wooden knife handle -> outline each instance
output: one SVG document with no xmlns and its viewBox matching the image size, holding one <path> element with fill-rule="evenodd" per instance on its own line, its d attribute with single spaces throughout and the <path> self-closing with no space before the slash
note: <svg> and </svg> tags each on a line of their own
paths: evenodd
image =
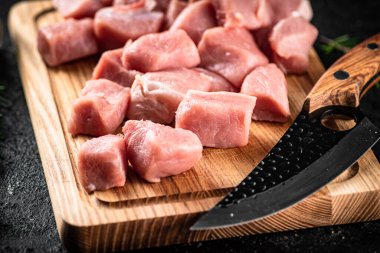
<svg viewBox="0 0 380 253">
<path fill-rule="evenodd" d="M 361 43 L 351 50 L 337 61 L 325 72 L 312 89 L 307 98 L 309 113 L 312 113 L 325 107 L 334 106 L 358 107 L 361 98 L 374 84 L 380 80 L 380 34 L 377 34 Z"/>
</svg>

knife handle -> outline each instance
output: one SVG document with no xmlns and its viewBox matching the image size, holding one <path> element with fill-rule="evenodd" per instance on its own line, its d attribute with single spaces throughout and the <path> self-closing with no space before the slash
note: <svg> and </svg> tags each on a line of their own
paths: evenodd
<svg viewBox="0 0 380 253">
<path fill-rule="evenodd" d="M 359 44 L 338 60 L 325 72 L 312 89 L 307 98 L 307 103 L 310 114 L 326 107 L 337 106 L 343 106 L 355 108 L 359 106 L 360 99 L 374 84 L 380 80 L 380 33 Z"/>
</svg>

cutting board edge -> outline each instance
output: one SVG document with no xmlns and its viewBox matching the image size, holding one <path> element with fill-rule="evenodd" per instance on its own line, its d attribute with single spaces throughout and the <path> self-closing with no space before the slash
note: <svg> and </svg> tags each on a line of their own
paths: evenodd
<svg viewBox="0 0 380 253">
<path fill-rule="evenodd" d="M 72 244 L 70 237 L 67 233 L 74 230 L 78 236 L 88 236 L 91 240 L 86 241 L 85 250 L 89 244 L 91 249 L 94 249 L 94 247 L 98 250 L 102 247 L 96 245 L 101 245 L 101 241 L 96 241 L 95 247 L 93 244 L 92 239 L 95 233 L 99 239 L 102 229 L 106 230 L 104 233 L 107 234 L 106 231 L 110 229 L 109 226 L 115 226 L 116 233 L 122 231 L 122 225 L 132 224 L 130 222 L 140 222 L 144 223 L 147 219 L 137 219 L 126 222 L 120 222 L 102 223 L 103 222 L 95 223 L 88 223 L 88 226 L 77 226 L 79 218 L 71 220 L 70 216 L 61 211 L 62 207 L 66 208 L 71 207 L 71 203 L 60 200 L 58 191 L 60 186 L 56 186 L 67 180 L 76 180 L 73 176 L 62 174 L 59 183 L 51 177 L 54 173 L 53 169 L 61 170 L 60 165 L 69 163 L 71 166 L 70 159 L 65 158 L 58 161 L 54 161 L 48 156 L 52 154 L 57 155 L 61 153 L 47 153 L 44 149 L 44 144 L 43 140 L 49 142 L 50 139 L 40 132 L 39 121 L 43 120 L 36 109 L 32 109 L 36 102 L 41 102 L 32 97 L 34 91 L 31 88 L 31 82 L 28 78 L 28 71 L 25 70 L 27 66 L 24 66 L 21 62 L 25 57 L 27 47 L 24 46 L 22 52 L 18 51 L 18 60 L 20 68 L 20 73 L 27 102 L 33 125 L 33 127 L 36 137 L 44 169 L 44 171 L 52 201 L 53 208 L 58 229 L 61 237 L 66 246 Z M 34 5 L 38 6 L 39 1 L 33 2 L 22 2 L 15 5 L 12 9 L 9 16 L 9 29 L 12 34 L 12 37 L 19 50 L 22 45 L 19 44 L 17 32 L 16 24 L 20 24 L 20 20 L 16 21 L 16 12 L 23 8 L 30 10 L 34 8 L 26 8 Z M 183 240 L 160 242 L 154 246 L 166 245 L 174 243 L 178 243 L 192 241 L 198 241 L 206 239 L 208 240 L 228 237 L 233 236 L 238 236 L 239 234 L 230 233 L 226 236 L 221 233 L 211 233 L 207 230 L 203 236 L 197 234 L 193 235 Z M 115 249 L 124 249 L 140 248 L 145 245 L 134 245 L 126 243 L 125 242 L 124 247 L 119 248 L 112 245 L 116 245 L 111 240 L 112 244 L 111 246 Z M 375 213 L 375 216 L 365 217 L 360 217 L 360 220 L 354 220 L 357 221 L 373 220 L 380 218 L 380 213 Z M 55 124 L 60 121 L 56 106 L 48 109 L 55 112 L 54 120 Z M 78 201 L 80 198 L 79 192 L 75 192 L 75 189 L 71 189 L 75 194 L 78 193 L 74 202 L 81 207 L 83 200 Z M 194 219 L 194 217 L 187 218 L 190 215 L 199 215 L 201 211 L 198 211 L 198 213 L 194 212 L 190 214 L 180 214 L 188 220 Z M 87 210 L 80 210 L 77 205 L 74 209 L 78 210 L 81 215 L 85 215 Z M 32 59 L 37 60 L 37 65 L 42 66 L 43 62 L 40 59 L 34 58 Z M 66 151 L 67 153 L 67 146 L 57 148 L 59 148 L 61 152 Z M 371 192 L 375 192 L 378 194 L 380 191 L 380 187 L 375 190 L 370 190 Z M 48 103 L 50 104 L 55 101 L 50 101 L 52 98 L 47 97 Z M 283 231 L 292 229 L 291 227 L 278 230 L 279 231 Z M 65 138 L 61 136 L 60 141 L 65 143 Z M 163 220 L 173 217 L 171 216 L 162 217 Z M 328 224 L 321 224 L 321 226 L 335 224 L 332 222 Z M 54 143 L 50 143 L 51 147 L 57 147 Z M 240 235 L 245 234 L 244 231 L 239 231 Z M 247 234 L 254 234 L 250 229 Z M 46 70 L 40 70 L 47 75 Z M 309 226 L 305 225 L 304 228 L 309 227 L 313 227 L 313 225 Z M 338 219 L 336 224 L 341 224 Z M 259 233 L 265 233 L 262 229 Z M 110 245 L 102 245 L 105 247 L 109 247 Z M 46 79 L 47 76 L 39 78 Z M 103 241 L 108 244 L 110 241 Z M 43 1 L 45 5 L 48 1 Z M 24 57 L 20 55 L 24 53 Z M 53 96 L 51 92 L 49 96 Z M 205 208 L 199 208 L 201 209 L 205 210 Z M 28 17 L 22 17 L 26 19 Z M 44 97 L 46 99 L 46 93 Z M 123 240 L 127 240 L 124 237 Z"/>
<path fill-rule="evenodd" d="M 101 251 L 113 251 L 117 249 L 130 250 L 172 245 L 176 244 L 212 240 L 259 234 L 263 234 L 275 232 L 282 232 L 292 230 L 301 230 L 316 227 L 322 227 L 334 225 L 347 224 L 347 222 L 359 222 L 376 220 L 380 218 L 379 208 L 380 201 L 375 209 L 370 209 L 377 214 L 374 216 L 361 217 L 352 212 L 342 220 L 337 220 L 331 215 L 328 220 L 323 221 L 319 221 L 315 223 L 311 222 L 305 225 L 304 217 L 300 213 L 305 208 L 304 206 L 309 204 L 313 205 L 321 200 L 320 196 L 313 196 L 298 204 L 280 213 L 263 220 L 232 228 L 212 231 L 212 230 L 190 233 L 185 233 L 185 236 L 179 237 L 171 237 L 167 238 L 163 241 L 157 240 L 147 237 L 148 232 L 144 234 L 138 233 L 139 229 L 137 229 L 145 226 L 154 228 L 149 233 L 163 233 L 154 230 L 155 224 L 165 223 L 168 218 L 172 218 L 178 220 L 174 223 L 183 223 L 179 231 L 186 231 L 202 213 L 191 213 L 179 215 L 172 217 L 162 217 L 158 219 L 136 220 L 128 222 L 114 223 L 89 226 L 77 226 L 70 224 L 64 222 L 60 229 L 61 238 L 67 248 L 71 250 L 83 252 L 90 252 L 94 250 L 90 234 L 97 234 L 106 235 L 105 240 L 113 237 L 119 239 L 115 240 L 97 242 L 97 245 L 102 245 L 96 250 Z M 294 217 L 292 221 L 295 227 L 291 228 L 284 226 L 280 226 L 273 229 L 269 224 L 280 222 L 282 218 L 277 219 L 276 216 L 290 216 L 293 212 Z M 129 234 L 130 231 L 134 231 L 136 241 L 132 241 L 133 239 L 118 235 L 121 230 L 125 234 Z M 333 210 L 333 201 L 329 198 L 328 193 L 324 195 Z M 118 241 L 127 242 L 123 245 L 117 245 Z M 317 211 L 310 216 L 318 216 Z M 348 202 L 347 209 L 351 207 Z"/>
</svg>

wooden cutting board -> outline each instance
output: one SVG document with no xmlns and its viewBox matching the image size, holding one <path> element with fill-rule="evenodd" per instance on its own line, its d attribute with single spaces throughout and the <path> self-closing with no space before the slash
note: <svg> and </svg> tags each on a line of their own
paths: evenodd
<svg viewBox="0 0 380 253">
<path fill-rule="evenodd" d="M 190 232 L 188 229 L 200 215 L 215 205 L 230 189 L 238 184 L 263 157 L 280 138 L 292 122 L 280 124 L 254 122 L 251 126 L 250 141 L 246 147 L 231 149 L 205 149 L 201 161 L 192 169 L 184 174 L 163 179 L 161 183 L 150 184 L 137 177 L 133 172 L 129 172 L 127 186 L 88 195 L 78 182 L 77 159 L 78 148 L 88 137 L 72 137 L 67 131 L 67 124 L 72 102 L 79 94 L 86 80 L 90 78 L 98 57 L 89 58 L 54 68 L 47 68 L 37 51 L 36 34 L 38 27 L 60 21 L 60 17 L 52 8 L 50 1 L 32 1 L 18 3 L 12 8 L 9 18 L 9 26 L 11 34 L 17 48 L 19 68 L 37 142 L 46 178 L 59 234 L 67 248 L 80 251 L 111 251 L 141 248 L 262 233 L 371 220 L 380 218 L 380 166 L 372 151 L 367 152 L 358 163 L 322 190 L 300 203 L 282 212 L 259 221 L 231 228 L 197 232 Z M 292 119 L 297 115 L 309 90 L 324 70 L 316 53 L 312 51 L 310 55 L 311 64 L 307 74 L 300 76 L 287 76 Z"/>
</svg>

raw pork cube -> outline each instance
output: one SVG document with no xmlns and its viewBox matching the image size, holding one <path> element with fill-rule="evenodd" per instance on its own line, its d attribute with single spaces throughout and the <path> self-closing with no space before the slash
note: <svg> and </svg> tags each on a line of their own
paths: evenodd
<svg viewBox="0 0 380 253">
<path fill-rule="evenodd" d="M 270 64 L 258 67 L 251 72 L 245 79 L 241 88 L 241 93 L 252 96 L 257 97 L 256 105 L 254 109 L 252 118 L 256 120 L 265 121 L 286 122 L 290 115 L 287 84 L 284 74 L 275 64 Z"/>
<path fill-rule="evenodd" d="M 155 11 L 160 11 L 165 12 L 169 4 L 169 0 L 114 0 L 113 5 L 127 5 L 128 7 L 137 8 L 143 7 L 150 11 L 154 10 Z"/>
<path fill-rule="evenodd" d="M 122 57 L 123 66 L 143 72 L 150 72 L 162 70 L 170 68 L 178 68 L 185 67 L 189 68 L 197 66 L 200 62 L 198 51 L 196 46 L 189 36 L 182 30 L 178 30 L 174 31 L 168 31 L 160 33 L 144 35 L 135 41 L 129 46 L 125 48 Z"/>
<path fill-rule="evenodd" d="M 96 12 L 100 9 L 110 4 L 109 0 L 108 2 L 104 0 L 103 1 L 99 0 L 53 0 L 53 4 L 61 15 L 65 18 L 73 18 L 80 19 L 86 17 L 93 17 Z"/>
<path fill-rule="evenodd" d="M 185 9 L 188 4 L 187 1 L 179 0 L 170 0 L 168 8 L 166 12 L 165 21 L 165 28 L 168 29 L 170 28 L 174 21 L 181 12 Z"/>
<path fill-rule="evenodd" d="M 192 168 L 195 164 L 202 156 L 202 144 L 196 135 L 190 131 L 182 129 L 176 129 L 166 126 L 154 123 L 150 121 L 139 121 L 131 120 L 126 122 L 123 128 L 127 149 L 126 153 L 133 168 L 144 179 L 152 183 L 159 182 L 161 178 L 182 173 Z"/>
<path fill-rule="evenodd" d="M 132 86 L 131 91 L 131 100 L 128 109 L 127 116 L 129 119 L 150 120 L 157 123 L 170 124 L 174 119 L 177 108 L 179 104 L 185 96 L 187 91 L 191 89 L 196 90 L 209 91 L 210 87 L 210 79 L 199 74 L 199 72 L 189 69 L 182 68 L 180 69 L 173 69 L 165 71 L 147 73 L 141 76 L 137 76 L 135 81 Z"/>
<path fill-rule="evenodd" d="M 305 72 L 309 65 L 309 59 L 308 55 L 318 35 L 318 30 L 304 18 L 300 16 L 292 16 L 278 22 L 274 27 L 269 37 L 269 41 L 271 48 L 274 62 L 286 73 L 301 74 Z"/>
<path fill-rule="evenodd" d="M 93 80 L 87 81 L 86 85 L 82 91 L 80 97 L 74 101 L 70 118 L 68 122 L 68 129 L 71 134 L 85 134 L 95 136 L 99 136 L 113 133 L 121 124 L 125 117 L 130 96 L 130 88 L 126 88 L 108 80 L 104 79 L 97 80 Z"/>
<path fill-rule="evenodd" d="M 309 0 L 269 0 L 269 3 L 273 12 L 273 23 L 276 23 L 282 19 L 286 18 L 292 15 L 293 12 L 297 12 L 307 20 L 311 20 L 313 15 L 313 13 Z"/>
<path fill-rule="evenodd" d="M 272 20 L 272 11 L 270 6 L 267 0 L 212 0 L 213 5 L 214 5 L 217 12 L 217 16 L 220 24 L 226 27 L 244 27 L 248 29 L 253 30 L 266 26 L 270 24 Z"/>
<path fill-rule="evenodd" d="M 215 11 L 210 1 L 208 0 L 204 0 L 189 4 L 178 16 L 172 25 L 170 29 L 171 30 L 183 29 L 191 38 L 196 44 L 200 41 L 203 33 L 208 29 L 217 25 L 215 15 Z"/>
<path fill-rule="evenodd" d="M 200 76 L 201 74 L 201 78 L 205 79 L 205 83 L 206 81 L 210 83 L 210 87 L 209 91 L 212 92 L 218 91 L 237 92 L 237 89 L 230 83 L 224 78 L 218 74 L 203 68 L 194 68 L 193 70 L 197 71 Z"/>
<path fill-rule="evenodd" d="M 145 0 L 113 0 L 113 5 L 127 5 L 143 2 L 145 2 Z"/>
<path fill-rule="evenodd" d="M 89 18 L 79 20 L 70 19 L 59 23 L 46 26 L 39 29 L 37 41 L 38 45 L 38 50 L 46 63 L 51 66 L 55 66 L 91 55 L 96 54 L 98 50 L 97 42 L 93 30 L 93 20 Z"/>
<path fill-rule="evenodd" d="M 95 16 L 95 33 L 103 49 L 113 49 L 122 47 L 129 39 L 134 40 L 145 34 L 158 32 L 161 26 L 164 17 L 162 12 L 150 12 L 143 8 L 127 8 L 123 6 L 104 8 L 97 12 Z"/>
<path fill-rule="evenodd" d="M 266 57 L 258 48 L 251 34 L 245 28 L 229 28 L 217 27 L 208 30 L 204 33 L 202 38 L 198 45 L 198 47 L 201 59 L 201 66 L 202 66 L 209 70 L 217 73 L 224 77 L 233 84 L 236 88 L 240 88 L 245 76 L 255 67 L 268 63 L 268 59 Z"/>
<path fill-rule="evenodd" d="M 133 8 L 138 7 L 136 8 L 144 7 L 145 5 L 147 0 L 114 0 L 113 3 L 113 5 L 126 5 Z"/>
<path fill-rule="evenodd" d="M 92 77 L 94 79 L 106 79 L 114 82 L 120 85 L 127 87 L 131 87 L 136 75 L 141 73 L 141 72 L 124 68 L 121 61 L 121 57 L 123 50 L 123 48 L 107 51 L 103 53 L 98 63 L 93 72 Z"/>
<path fill-rule="evenodd" d="M 106 190 L 113 187 L 120 187 L 125 185 L 127 168 L 126 148 L 124 140 L 121 136 L 111 135 L 104 136 L 92 139 L 83 144 L 79 150 L 78 161 L 79 178 L 81 183 L 87 192 L 92 192 L 96 190 Z"/>
<path fill-rule="evenodd" d="M 155 0 L 114 0 L 113 4 L 114 6 L 118 6 L 122 5 L 125 7 L 133 9 L 145 8 L 148 12 L 149 11 L 155 10 L 156 2 Z"/>
<path fill-rule="evenodd" d="M 184 99 L 180 104 L 176 113 L 176 123 L 175 127 L 190 130 L 198 136 L 203 146 L 221 148 L 228 148 L 244 146 L 248 144 L 249 136 L 249 131 L 252 114 L 256 101 L 255 97 L 245 95 L 236 93 L 224 92 L 205 92 L 190 90 L 186 95 Z"/>
</svg>

